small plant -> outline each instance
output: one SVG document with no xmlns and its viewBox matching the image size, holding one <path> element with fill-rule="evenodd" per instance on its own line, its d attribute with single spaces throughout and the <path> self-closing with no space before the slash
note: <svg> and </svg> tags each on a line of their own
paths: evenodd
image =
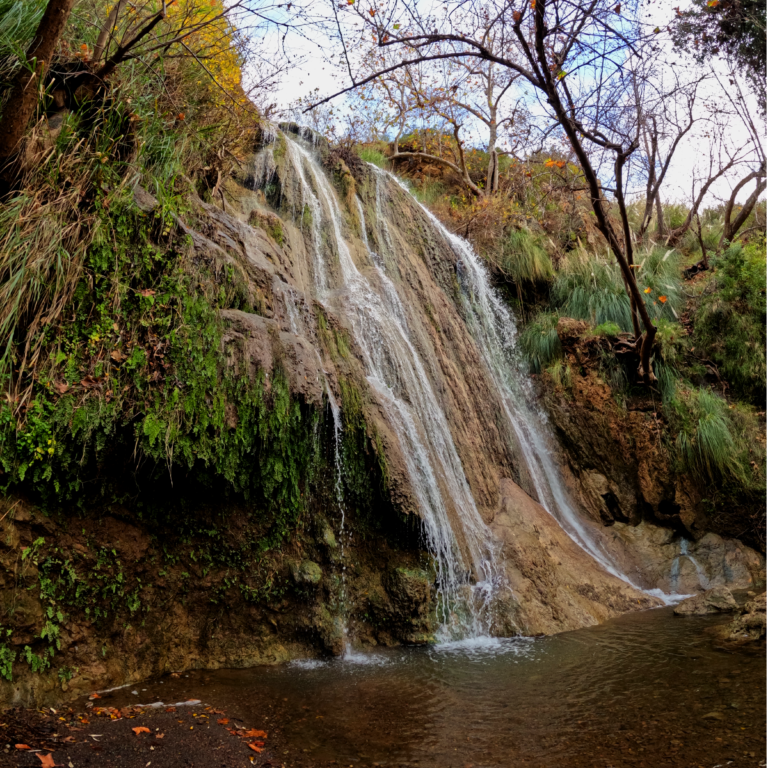
<svg viewBox="0 0 768 768">
<path fill-rule="evenodd" d="M 535 235 L 527 228 L 521 228 L 510 232 L 503 244 L 501 257 L 497 265 L 503 273 L 515 282 L 547 282 L 553 278 L 554 272 L 551 260 L 539 237 Z"/>
<path fill-rule="evenodd" d="M 388 158 L 378 149 L 371 147 L 357 147 L 357 152 L 361 159 L 365 162 L 373 164 L 381 168 L 385 168 L 388 161 Z"/>
<path fill-rule="evenodd" d="M 621 332 L 621 328 L 614 322 L 609 321 L 595 327 L 591 332 L 592 335 L 607 338 L 616 338 Z"/>
<path fill-rule="evenodd" d="M 562 349 L 557 330 L 558 317 L 557 313 L 539 313 L 525 327 L 521 333 L 519 339 L 520 347 L 532 370 L 537 373 L 561 356 Z"/>
<path fill-rule="evenodd" d="M 5 642 L 0 642 L 0 676 L 8 681 L 12 681 L 12 667 L 17 655 L 16 651 L 12 650 Z M 0 639 L 5 632 L 5 640 L 9 639 L 12 634 L 12 629 L 4 629 L 1 625 L 0 628 Z"/>
</svg>

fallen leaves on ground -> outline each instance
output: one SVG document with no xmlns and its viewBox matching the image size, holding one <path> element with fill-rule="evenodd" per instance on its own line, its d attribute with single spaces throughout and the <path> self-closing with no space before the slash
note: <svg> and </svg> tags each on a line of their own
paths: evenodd
<svg viewBox="0 0 768 768">
<path fill-rule="evenodd" d="M 262 748 L 253 743 L 249 743 L 248 746 L 249 747 L 253 750 L 258 753 L 260 753 L 264 750 Z"/>
<path fill-rule="evenodd" d="M 132 728 L 132 731 L 137 735 L 141 734 L 142 733 L 150 733 L 150 729 L 144 726 L 140 726 Z"/>
<path fill-rule="evenodd" d="M 257 738 L 266 739 L 268 735 L 264 730 L 251 729 L 247 731 L 240 732 L 239 735 L 244 738 Z"/>
<path fill-rule="evenodd" d="M 37 754 L 37 756 L 41 762 L 41 768 L 55 768 L 56 765 L 54 761 L 52 753 L 47 754 L 49 755 Z"/>
<path fill-rule="evenodd" d="M 27 750 L 31 748 L 29 745 L 23 744 L 17 744 L 16 743 L 15 748 L 19 750 Z"/>
</svg>

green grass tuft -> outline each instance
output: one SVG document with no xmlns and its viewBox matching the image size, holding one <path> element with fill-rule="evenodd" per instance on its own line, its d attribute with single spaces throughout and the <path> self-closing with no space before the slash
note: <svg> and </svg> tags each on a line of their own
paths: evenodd
<svg viewBox="0 0 768 768">
<path fill-rule="evenodd" d="M 511 231 L 503 244 L 503 249 L 497 265 L 509 278 L 516 282 L 546 282 L 552 280 L 554 273 L 552 263 L 549 255 L 543 246 L 539 237 L 526 228 Z"/>
<path fill-rule="evenodd" d="M 554 313 L 540 313 L 527 324 L 520 334 L 520 347 L 532 370 L 538 373 L 562 355 L 562 349 L 557 330 L 558 315 Z"/>
</svg>

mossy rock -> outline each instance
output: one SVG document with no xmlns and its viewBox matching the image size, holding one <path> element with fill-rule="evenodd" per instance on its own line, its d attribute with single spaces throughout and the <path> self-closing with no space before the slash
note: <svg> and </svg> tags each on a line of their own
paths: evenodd
<svg viewBox="0 0 768 768">
<path fill-rule="evenodd" d="M 313 561 L 306 560 L 299 563 L 294 563 L 291 567 L 292 575 L 295 582 L 300 585 L 316 585 L 320 583 L 323 575 L 321 567 Z"/>
</svg>

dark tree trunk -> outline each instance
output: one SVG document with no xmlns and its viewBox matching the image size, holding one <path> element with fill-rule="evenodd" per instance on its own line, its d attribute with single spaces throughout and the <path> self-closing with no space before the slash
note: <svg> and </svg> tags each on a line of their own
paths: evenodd
<svg viewBox="0 0 768 768">
<path fill-rule="evenodd" d="M 23 66 L 18 73 L 0 119 L 0 181 L 7 183 L 11 174 L 11 166 L 29 122 L 35 111 L 38 100 L 40 84 L 43 80 L 57 44 L 66 24 L 75 0 L 50 0 L 35 35 L 26 53 L 27 61 L 33 65 L 33 69 Z"/>
</svg>

